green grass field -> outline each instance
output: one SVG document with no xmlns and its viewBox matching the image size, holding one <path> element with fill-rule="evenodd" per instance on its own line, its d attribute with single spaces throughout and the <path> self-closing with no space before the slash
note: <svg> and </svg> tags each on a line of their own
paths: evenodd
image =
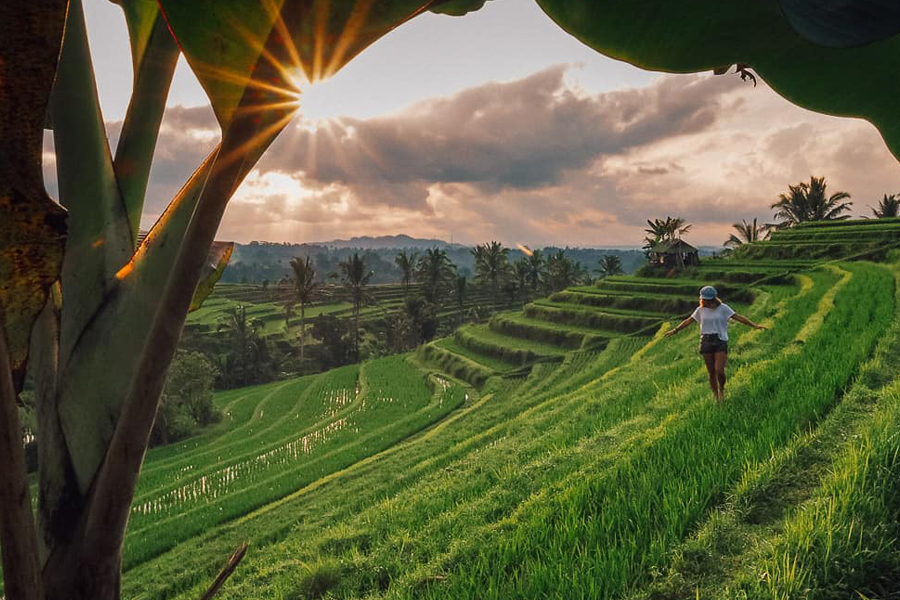
<svg viewBox="0 0 900 600">
<path fill-rule="evenodd" d="M 570 289 L 428 344 L 412 354 L 381 358 L 307 377 L 219 393 L 215 403 L 228 417 L 192 439 L 148 452 L 126 540 L 122 595 L 143 600 L 199 598 L 235 546 L 248 540 L 250 553 L 217 597 L 225 599 L 437 599 L 628 598 L 633 600 L 894 598 L 900 578 L 900 303 L 900 263 L 896 254 L 888 262 L 749 259 L 709 261 L 683 279 L 615 277 L 594 286 Z M 758 332 L 736 323 L 731 326 L 727 397 L 725 404 L 712 403 L 694 329 L 669 339 L 662 335 L 696 305 L 697 288 L 709 281 L 719 286 L 725 301 L 767 328 Z"/>
</svg>

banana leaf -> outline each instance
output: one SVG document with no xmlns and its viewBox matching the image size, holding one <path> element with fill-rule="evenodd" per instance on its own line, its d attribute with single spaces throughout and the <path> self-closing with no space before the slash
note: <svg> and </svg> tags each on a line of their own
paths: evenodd
<svg viewBox="0 0 900 600">
<path fill-rule="evenodd" d="M 820 113 L 866 119 L 877 127 L 894 155 L 900 157 L 900 122 L 894 100 L 900 91 L 900 83 L 895 75 L 900 67 L 900 35 L 849 47 L 827 47 L 812 41 L 797 31 L 777 0 L 761 0 L 737 3 L 714 0 L 688 0 L 676 2 L 669 0 L 537 0 L 538 4 L 558 25 L 584 43 L 601 53 L 648 70 L 682 73 L 709 71 L 736 64 L 747 64 L 778 93 L 794 104 Z M 891 19 L 896 10 L 884 8 L 884 15 Z M 860 39 L 872 39 L 864 34 Z"/>
</svg>

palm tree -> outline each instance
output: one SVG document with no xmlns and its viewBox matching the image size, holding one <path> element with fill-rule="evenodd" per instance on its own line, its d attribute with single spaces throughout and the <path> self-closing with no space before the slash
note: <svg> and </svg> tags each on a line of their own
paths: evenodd
<svg viewBox="0 0 900 600">
<path fill-rule="evenodd" d="M 616 255 L 604 255 L 599 261 L 599 267 L 596 271 L 603 277 L 624 274 L 620 257 Z"/>
<path fill-rule="evenodd" d="M 737 223 L 733 224 L 733 228 L 737 231 L 737 235 L 733 234 L 724 242 L 724 246 L 738 246 L 747 243 L 757 242 L 767 239 L 771 232 L 771 225 L 767 224 L 759 225 L 755 217 L 751 224 L 742 219 L 742 223 Z"/>
<path fill-rule="evenodd" d="M 457 275 L 454 284 L 454 290 L 457 302 L 459 313 L 459 318 L 461 318 L 464 309 L 465 301 L 468 289 L 468 278 L 464 275 Z"/>
<path fill-rule="evenodd" d="M 254 367 L 258 366 L 265 353 L 264 347 L 264 341 L 259 335 L 259 331 L 264 325 L 262 321 L 258 319 L 248 321 L 245 306 L 240 305 L 227 311 L 225 319 L 217 325 L 217 332 L 226 332 L 230 348 L 228 357 L 233 357 L 233 361 L 230 361 L 234 370 L 239 372 L 238 380 L 240 384 L 247 385 L 252 382 L 249 374 L 255 371 Z"/>
<path fill-rule="evenodd" d="M 369 295 L 366 287 L 374 272 L 366 270 L 364 259 L 358 253 L 354 254 L 338 264 L 343 285 L 349 296 L 353 307 L 353 336 L 355 357 L 359 358 L 360 339 L 359 334 L 359 318 L 361 306 L 368 301 Z"/>
<path fill-rule="evenodd" d="M 285 331 L 287 331 L 289 327 L 289 320 L 293 315 L 294 303 L 289 300 L 284 303 L 283 309 L 283 314 L 285 326 Z"/>
<path fill-rule="evenodd" d="M 305 308 L 313 299 L 317 291 L 319 285 L 315 278 L 317 277 L 311 260 L 308 256 L 304 259 L 297 257 L 291 259 L 290 264 L 293 271 L 293 277 L 295 298 L 300 307 L 300 356 L 301 362 L 304 358 L 305 352 Z"/>
<path fill-rule="evenodd" d="M 433 337 L 436 327 L 436 312 L 433 304 L 429 303 L 424 297 L 418 295 L 411 298 L 406 299 L 404 303 L 404 310 L 407 321 L 408 330 L 407 331 L 409 337 L 407 341 L 408 347 L 413 348 Z"/>
<path fill-rule="evenodd" d="M 587 275 L 587 273 L 580 263 L 573 261 L 565 255 L 564 250 L 559 250 L 547 258 L 547 264 L 548 278 L 550 286 L 553 291 L 558 291 L 562 289 L 583 283 Z"/>
<path fill-rule="evenodd" d="M 643 247 L 648 257 L 651 249 L 661 242 L 672 242 L 678 240 L 691 229 L 692 225 L 687 223 L 684 218 L 667 216 L 665 222 L 660 219 L 647 220 L 649 228 L 644 231 L 651 235 L 645 238 L 645 244 Z M 681 269 L 685 267 L 681 253 L 676 253 L 677 259 L 677 266 Z"/>
<path fill-rule="evenodd" d="M 500 281 L 507 275 L 509 267 L 508 257 L 509 249 L 502 246 L 499 242 L 492 241 L 488 244 L 478 245 L 471 251 L 475 259 L 476 276 L 481 282 L 490 284 L 491 294 L 492 311 L 496 311 L 496 299 Z"/>
<path fill-rule="evenodd" d="M 826 197 L 826 183 L 824 177 L 816 177 L 812 176 L 809 183 L 802 182 L 795 186 L 789 185 L 788 194 L 779 194 L 779 201 L 770 206 L 776 210 L 775 217 L 781 220 L 777 227 L 790 227 L 803 222 L 829 220 L 843 220 L 851 217 L 840 213 L 850 210 L 852 203 L 841 201 L 851 197 L 847 192 L 838 192 Z"/>
<path fill-rule="evenodd" d="M 541 250 L 534 250 L 527 258 L 528 269 L 527 280 L 533 294 L 536 294 L 540 286 L 544 283 L 546 266 L 543 254 Z"/>
<path fill-rule="evenodd" d="M 455 266 L 450 260 L 446 251 L 441 249 L 434 248 L 426 250 L 423 256 L 417 261 L 415 272 L 416 279 L 423 284 L 423 294 L 428 302 L 437 304 L 441 292 L 449 287 L 456 272 Z"/>
<path fill-rule="evenodd" d="M 871 208 L 874 216 L 879 219 L 884 218 L 894 218 L 900 216 L 900 201 L 895 194 L 889 195 L 885 194 L 883 199 L 879 201 L 879 204 L 877 208 Z"/>
<path fill-rule="evenodd" d="M 515 276 L 516 293 L 524 296 L 528 294 L 530 267 L 528 261 L 528 257 L 524 256 L 515 262 L 513 266 L 513 273 Z"/>
<path fill-rule="evenodd" d="M 404 296 L 408 296 L 409 284 L 414 276 L 418 258 L 418 252 L 413 252 L 409 253 L 404 249 L 399 252 L 395 258 L 395 263 L 401 272 L 401 280 L 404 285 Z"/>
<path fill-rule="evenodd" d="M 649 228 L 645 229 L 646 233 L 650 234 L 645 240 L 645 249 L 648 249 L 662 241 L 674 241 L 679 239 L 691 229 L 692 225 L 687 223 L 684 218 L 667 216 L 665 220 L 655 219 L 653 221 L 647 220 Z"/>
</svg>

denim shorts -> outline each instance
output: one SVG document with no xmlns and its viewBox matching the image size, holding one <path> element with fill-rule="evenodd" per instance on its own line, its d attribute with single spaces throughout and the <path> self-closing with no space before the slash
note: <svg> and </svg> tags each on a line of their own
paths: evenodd
<svg viewBox="0 0 900 600">
<path fill-rule="evenodd" d="M 699 347 L 699 353 L 703 354 L 723 352 L 728 353 L 727 341 L 720 339 L 719 334 L 702 334 Z"/>
</svg>

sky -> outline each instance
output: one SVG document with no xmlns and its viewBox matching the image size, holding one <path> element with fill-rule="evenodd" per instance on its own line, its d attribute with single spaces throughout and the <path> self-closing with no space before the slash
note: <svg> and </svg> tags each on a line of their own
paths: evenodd
<svg viewBox="0 0 900 600">
<path fill-rule="evenodd" d="M 788 185 L 825 175 L 829 190 L 850 192 L 856 214 L 866 214 L 883 194 L 900 192 L 900 167 L 873 126 L 863 121 L 824 116 L 790 105 L 761 82 L 756 87 L 734 75 L 670 75 L 648 72 L 602 56 L 563 32 L 529 0 L 491 0 L 482 10 L 460 18 L 426 14 L 406 23 L 371 46 L 331 79 L 307 89 L 299 112 L 232 198 L 217 237 L 221 240 L 311 242 L 362 235 L 408 234 L 474 244 L 494 239 L 509 244 L 610 247 L 640 245 L 646 219 L 681 215 L 694 225 L 685 240 L 698 245 L 720 245 L 740 219 L 771 221 L 771 206 Z M 202 89 L 182 60 L 177 69 L 153 165 L 142 225 L 149 227 L 219 138 L 219 130 Z M 126 27 L 119 8 L 106 0 L 83 0 L 102 107 L 112 145 L 116 140 L 132 88 Z M 45 163 L 49 189 L 54 192 L 52 146 L 48 146 Z"/>
</svg>

